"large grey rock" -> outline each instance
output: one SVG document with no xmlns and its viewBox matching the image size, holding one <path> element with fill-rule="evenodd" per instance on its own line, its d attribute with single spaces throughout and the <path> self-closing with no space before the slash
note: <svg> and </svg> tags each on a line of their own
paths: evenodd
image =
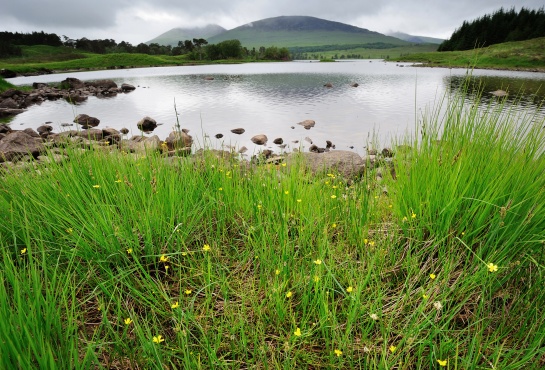
<svg viewBox="0 0 545 370">
<path fill-rule="evenodd" d="M 85 83 L 87 84 L 87 85 L 102 89 L 106 89 L 116 88 L 118 87 L 116 83 L 113 80 L 109 79 L 104 79 L 102 80 L 93 81 Z"/>
<path fill-rule="evenodd" d="M 0 162 L 17 160 L 27 155 L 31 155 L 36 157 L 41 153 L 45 152 L 45 147 L 40 138 L 35 138 L 22 131 L 15 131 L 6 135 L 0 142 Z"/>
<path fill-rule="evenodd" d="M 125 83 L 124 82 L 121 86 L 121 91 L 125 92 L 132 91 L 136 89 L 135 86 Z"/>
<path fill-rule="evenodd" d="M 67 78 L 60 83 L 61 87 L 67 89 L 77 89 L 85 87 L 85 86 L 84 82 L 76 78 L 69 78 L 71 77 Z"/>
<path fill-rule="evenodd" d="M 192 146 L 193 141 L 192 136 L 183 131 L 172 131 L 166 139 L 165 142 L 169 151 L 190 147 Z"/>
<path fill-rule="evenodd" d="M 127 148 L 130 152 L 134 152 L 140 154 L 144 154 L 150 152 L 159 151 L 161 145 L 161 141 L 157 135 L 149 137 L 135 136 L 128 140 L 123 140 L 123 144 L 122 146 Z"/>
<path fill-rule="evenodd" d="M 85 129 L 95 127 L 99 125 L 100 121 L 98 118 L 92 117 L 86 114 L 78 114 L 75 118 L 73 122 L 80 124 Z"/>
<path fill-rule="evenodd" d="M 267 136 L 263 134 L 259 134 L 252 137 L 251 140 L 254 144 L 259 145 L 264 145 L 266 144 L 268 140 Z"/>
<path fill-rule="evenodd" d="M 53 128 L 51 125 L 49 125 L 45 124 L 47 125 L 42 125 L 37 128 L 37 131 L 40 136 L 43 136 L 44 134 L 48 134 L 52 132 Z"/>
<path fill-rule="evenodd" d="M 0 102 L 0 108 L 18 109 L 20 108 L 18 103 L 13 99 L 10 97 L 11 98 L 7 98 Z"/>
<path fill-rule="evenodd" d="M 298 125 L 300 125 L 304 127 L 305 129 L 310 130 L 310 128 L 314 127 L 315 125 L 315 121 L 313 120 L 305 120 L 303 121 L 298 123 Z"/>
<path fill-rule="evenodd" d="M 103 137 L 103 130 L 99 129 L 86 129 L 78 133 L 78 137 L 79 136 L 86 139 L 93 140 L 101 140 Z"/>
<path fill-rule="evenodd" d="M 298 160 L 302 159 L 305 166 L 307 166 L 313 173 L 330 172 L 340 173 L 343 177 L 347 178 L 360 176 L 365 171 L 365 161 L 357 154 L 350 151 L 329 151 L 331 152 L 317 153 L 292 153 L 286 158 L 286 162 L 288 165 L 292 165 Z"/>
<path fill-rule="evenodd" d="M 152 118 L 147 116 L 143 118 L 137 123 L 137 125 L 138 129 L 144 132 L 152 132 L 157 126 L 157 122 Z"/>
</svg>

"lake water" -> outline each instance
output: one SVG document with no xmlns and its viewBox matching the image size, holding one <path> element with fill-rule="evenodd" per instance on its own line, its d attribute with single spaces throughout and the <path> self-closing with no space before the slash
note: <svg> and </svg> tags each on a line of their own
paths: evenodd
<svg viewBox="0 0 545 370">
<path fill-rule="evenodd" d="M 257 149 L 250 140 L 255 134 L 266 134 L 269 139 L 268 148 L 280 151 L 272 142 L 275 138 L 282 138 L 289 148 L 311 145 L 303 138 L 308 137 L 321 147 L 325 147 L 325 141 L 330 140 L 340 149 L 354 150 L 362 155 L 370 138 L 377 137 L 385 145 L 393 138 L 414 130 L 416 120 L 428 109 L 433 107 L 462 83 L 467 73 L 464 69 L 425 68 L 374 60 L 358 60 L 333 63 L 306 62 L 263 63 L 146 68 L 84 72 L 15 78 L 8 81 L 17 85 L 27 85 L 36 82 L 59 82 L 70 76 L 83 80 L 112 79 L 119 85 L 126 82 L 138 87 L 135 91 L 109 98 L 90 98 L 81 104 L 73 105 L 62 100 L 45 102 L 28 110 L 12 119 L 10 125 L 15 129 L 35 128 L 49 121 L 56 133 L 65 129 L 60 124 L 71 122 L 77 114 L 84 113 L 101 119 L 99 127 L 128 128 L 132 134 L 140 134 L 135 124 L 146 115 L 162 124 L 153 133 L 164 139 L 178 121 L 201 144 L 205 141 L 217 149 L 222 145 L 247 146 L 251 153 Z M 494 97 L 487 92 L 499 89 L 509 90 L 518 107 L 536 110 L 540 116 L 545 116 L 545 111 L 541 105 L 545 91 L 545 73 L 476 70 L 471 74 L 485 85 L 482 103 L 486 104 Z M 316 120 L 316 125 L 310 131 L 296 124 L 307 119 Z M 231 134 L 230 130 L 240 126 L 247 131 L 242 135 Z M 222 139 L 215 139 L 215 134 L 224 134 Z M 327 83 L 332 83 L 332 88 L 323 87 Z M 214 80 L 206 80 L 210 75 Z"/>
</svg>

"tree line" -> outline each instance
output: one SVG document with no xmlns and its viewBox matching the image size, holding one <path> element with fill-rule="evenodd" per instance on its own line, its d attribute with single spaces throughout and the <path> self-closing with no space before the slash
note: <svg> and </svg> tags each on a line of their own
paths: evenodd
<svg viewBox="0 0 545 370">
<path fill-rule="evenodd" d="M 518 13 L 512 8 L 506 11 L 502 8 L 490 15 L 485 15 L 471 22 L 464 21 L 461 27 L 456 30 L 449 39 L 440 44 L 438 51 L 468 50 L 500 43 L 512 41 L 521 41 L 545 36 L 545 12 L 543 7 L 538 10 L 530 10 L 523 7 Z"/>
<path fill-rule="evenodd" d="M 88 39 L 84 37 L 79 39 L 72 39 L 63 35 L 62 38 L 55 34 L 49 34 L 42 32 L 22 33 L 0 32 L 0 58 L 22 56 L 21 45 L 38 45 L 63 46 L 77 50 L 100 54 L 119 53 L 136 53 L 152 55 L 162 55 L 175 56 L 186 55 L 188 59 L 198 60 L 240 59 L 245 58 L 275 60 L 290 60 L 290 51 L 286 48 L 280 48 L 273 46 L 248 49 L 242 46 L 239 40 L 228 40 L 215 44 L 208 44 L 207 40 L 201 38 L 179 41 L 176 46 L 162 45 L 155 43 L 148 44 L 142 43 L 135 45 L 125 41 L 117 42 L 112 39 Z"/>
</svg>

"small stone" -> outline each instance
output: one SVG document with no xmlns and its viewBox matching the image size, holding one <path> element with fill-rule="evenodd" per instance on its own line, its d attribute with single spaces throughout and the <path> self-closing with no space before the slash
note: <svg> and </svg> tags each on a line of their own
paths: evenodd
<svg viewBox="0 0 545 370">
<path fill-rule="evenodd" d="M 236 128 L 231 130 L 232 133 L 237 134 L 239 135 L 244 133 L 245 131 L 245 129 L 241 128 Z"/>
<path fill-rule="evenodd" d="M 219 139 L 223 138 L 223 134 L 219 133 L 215 135 L 215 138 Z"/>
</svg>

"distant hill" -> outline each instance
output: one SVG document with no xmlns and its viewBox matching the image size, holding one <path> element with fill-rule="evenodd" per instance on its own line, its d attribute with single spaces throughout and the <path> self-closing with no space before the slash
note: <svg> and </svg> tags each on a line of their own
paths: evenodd
<svg viewBox="0 0 545 370">
<path fill-rule="evenodd" d="M 444 39 L 428 37 L 424 36 L 417 36 L 404 33 L 400 32 L 393 32 L 386 35 L 390 36 L 395 37 L 402 40 L 413 43 L 420 44 L 428 43 L 431 44 L 440 44 L 444 41 L 446 41 Z"/>
<path fill-rule="evenodd" d="M 248 48 L 268 47 L 272 46 L 293 48 L 298 47 L 313 47 L 318 50 L 322 46 L 340 45 L 352 47 L 356 45 L 364 47 L 382 48 L 408 45 L 409 43 L 400 39 L 346 24 L 307 16 L 282 16 L 269 18 L 249 23 L 244 25 L 208 38 L 207 41 L 212 44 L 231 39 L 239 39 L 242 45 Z"/>
<path fill-rule="evenodd" d="M 226 31 L 226 29 L 216 24 L 210 24 L 204 27 L 186 28 L 174 28 L 164 33 L 149 41 L 145 42 L 147 44 L 156 43 L 160 45 L 166 45 L 177 46 L 179 41 L 191 40 L 195 38 L 200 38 L 209 39 L 209 38 L 220 34 Z"/>
</svg>

